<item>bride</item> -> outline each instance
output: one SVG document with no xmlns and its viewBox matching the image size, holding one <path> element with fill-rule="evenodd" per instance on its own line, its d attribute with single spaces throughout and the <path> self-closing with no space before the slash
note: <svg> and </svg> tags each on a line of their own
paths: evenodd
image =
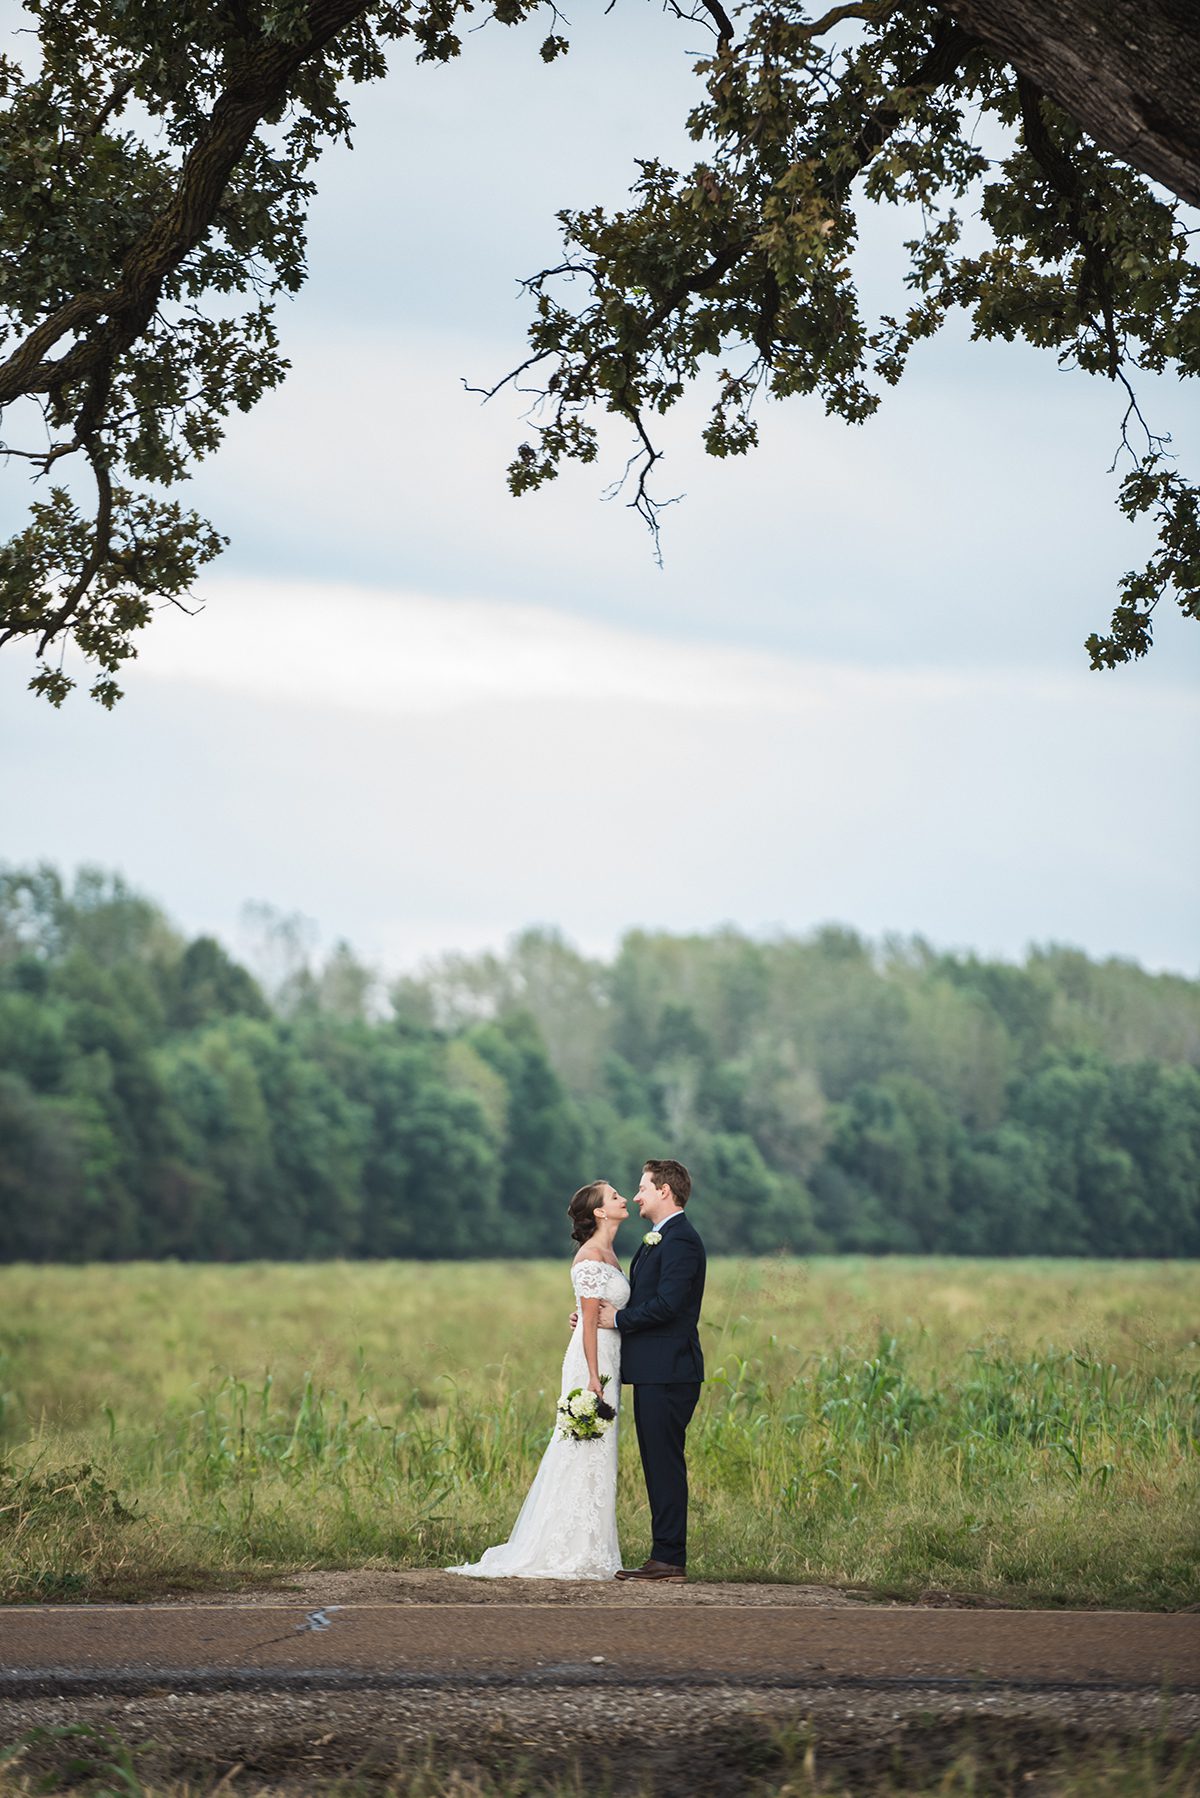
<svg viewBox="0 0 1200 1798">
<path fill-rule="evenodd" d="M 487 1549 L 479 1562 L 451 1567 L 446 1571 L 481 1578 L 611 1579 L 621 1564 L 616 1522 L 617 1439 L 618 1422 L 596 1439 L 580 1441 L 565 1437 L 556 1429 L 507 1542 Z M 595 1181 L 576 1192 L 568 1208 L 574 1239 L 580 1246 L 570 1270 L 579 1315 L 562 1366 L 562 1394 L 581 1387 L 619 1408 L 620 1382 L 620 1335 L 614 1328 L 599 1328 L 598 1315 L 602 1299 L 619 1309 L 628 1303 L 630 1287 L 613 1250 L 614 1237 L 628 1214 L 627 1201 L 606 1181 Z"/>
</svg>

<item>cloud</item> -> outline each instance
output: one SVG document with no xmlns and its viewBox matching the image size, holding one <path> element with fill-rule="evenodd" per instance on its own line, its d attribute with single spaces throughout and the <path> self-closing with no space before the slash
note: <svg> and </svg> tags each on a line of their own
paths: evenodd
<svg viewBox="0 0 1200 1798">
<path fill-rule="evenodd" d="M 666 637 L 533 606 L 297 582 L 212 581 L 201 617 L 164 616 L 130 673 L 128 697 L 112 716 L 76 701 L 57 714 L 20 692 L 8 664 L 3 751 L 24 773 L 3 792 L 3 841 L 10 860 L 96 861 L 121 868 L 186 924 L 236 938 L 239 907 L 252 897 L 303 912 L 392 969 L 440 949 L 496 944 L 533 920 L 550 920 L 588 948 L 605 949 L 627 928 L 805 930 L 828 918 L 1018 956 L 1029 941 L 1056 939 L 1170 968 L 1196 966 L 1200 856 L 1190 784 L 1200 726 L 1186 695 L 1097 679 L 1045 676 L 1019 683 L 988 670 L 876 669 Z"/>
<path fill-rule="evenodd" d="M 395 718 L 556 701 L 585 709 L 632 703 L 672 713 L 828 714 L 848 705 L 953 698 L 999 685 L 995 678 L 934 670 L 885 671 L 816 661 L 641 631 L 543 606 L 363 588 L 338 583 L 210 578 L 199 591 L 205 608 L 192 619 L 166 610 L 148 633 L 129 681 L 184 681 L 228 693 Z"/>
<path fill-rule="evenodd" d="M 287 576 L 544 605 L 686 640 L 691 634 L 876 666 L 1002 666 L 1022 680 L 1031 669 L 1085 674 L 1084 635 L 1107 622 L 1120 571 L 1149 550 L 1149 540 L 1118 517 L 1105 464 L 1111 394 L 1076 389 L 1047 369 L 1045 392 L 1036 404 L 1025 381 L 1034 352 L 979 345 L 971 386 L 945 360 L 924 362 L 861 430 L 824 418 L 814 400 L 765 407 L 762 448 L 747 458 L 717 463 L 699 448 L 704 405 L 696 395 L 656 426 L 668 455 L 658 475 L 660 495 L 685 495 L 664 517 L 665 568 L 655 568 L 645 527 L 620 503 L 600 503 L 605 486 L 630 450 L 622 429 L 609 425 L 603 467 L 569 468 L 546 490 L 515 501 L 504 488 L 504 468 L 528 428 L 510 394 L 483 408 L 461 389 L 461 377 L 494 378 L 519 352 L 519 332 L 505 350 L 486 340 L 432 333 L 335 339 L 296 327 L 286 341 L 296 367 L 283 389 L 231 424 L 229 443 L 200 473 L 189 495 L 233 540 L 221 566 L 227 574 Z M 1154 682 L 1193 679 L 1200 663 L 1200 631 L 1167 612 L 1150 672 Z"/>
</svg>

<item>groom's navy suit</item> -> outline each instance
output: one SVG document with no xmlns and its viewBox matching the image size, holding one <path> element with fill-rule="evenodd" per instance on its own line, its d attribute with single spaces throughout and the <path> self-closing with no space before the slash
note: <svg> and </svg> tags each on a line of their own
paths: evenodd
<svg viewBox="0 0 1200 1798">
<path fill-rule="evenodd" d="M 653 1536 L 651 1559 L 675 1566 L 686 1566 L 688 1492 L 684 1449 L 686 1430 L 698 1400 L 704 1371 L 698 1328 L 707 1262 L 702 1241 L 684 1213 L 674 1213 L 662 1222 L 660 1243 L 640 1246 L 630 1266 L 630 1303 L 616 1314 L 616 1325 L 621 1334 L 621 1380 L 633 1386 L 635 1423 L 651 1509 Z"/>
</svg>

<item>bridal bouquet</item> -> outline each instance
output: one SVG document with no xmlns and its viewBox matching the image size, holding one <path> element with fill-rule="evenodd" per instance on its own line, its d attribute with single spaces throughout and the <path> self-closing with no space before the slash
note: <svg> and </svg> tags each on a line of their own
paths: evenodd
<svg viewBox="0 0 1200 1798">
<path fill-rule="evenodd" d="M 616 1417 L 616 1409 L 589 1389 L 575 1388 L 558 1401 L 557 1412 L 560 1435 L 565 1439 L 580 1441 L 594 1440 L 604 1435 L 611 1427 Z M 608 1386 L 610 1375 L 601 1375 L 601 1387 Z"/>
</svg>

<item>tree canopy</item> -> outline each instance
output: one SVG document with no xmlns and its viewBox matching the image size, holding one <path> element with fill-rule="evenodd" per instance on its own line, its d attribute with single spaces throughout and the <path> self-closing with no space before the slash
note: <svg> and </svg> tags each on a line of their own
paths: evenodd
<svg viewBox="0 0 1200 1798">
<path fill-rule="evenodd" d="M 698 0 L 695 13 L 712 24 L 713 52 L 697 64 L 697 102 L 687 122 L 699 159 L 688 169 L 641 158 L 627 209 L 562 212 L 560 257 L 528 278 L 531 353 L 504 381 L 535 382 L 541 408 L 508 473 L 517 495 L 598 454 L 597 420 L 611 413 L 631 430 L 630 501 L 658 537 L 655 421 L 697 385 L 711 397 L 704 447 L 719 458 L 753 448 L 761 400 L 815 394 L 830 415 L 862 423 L 902 375 L 913 347 L 961 309 L 977 338 L 1022 339 L 1115 386 L 1114 443 L 1120 511 L 1158 532 L 1148 563 L 1123 575 L 1110 623 L 1086 641 L 1093 668 L 1144 656 L 1162 599 L 1200 617 L 1200 491 L 1175 464 L 1166 427 L 1141 412 L 1137 374 L 1200 368 L 1200 277 L 1181 200 L 1200 197 L 1195 22 L 1186 0 L 1073 0 L 1052 19 L 1029 0 L 860 0 L 812 17 L 791 0 L 751 0 L 730 18 L 720 0 Z M 31 685 L 57 705 L 73 685 L 60 653 L 72 641 L 97 670 L 90 691 L 106 706 L 156 604 L 184 604 L 198 572 L 224 545 L 217 528 L 167 495 L 220 443 L 230 412 L 248 409 L 285 377 L 271 304 L 305 280 L 305 217 L 320 149 L 351 132 L 350 88 L 383 77 L 397 54 L 441 62 L 459 54 L 474 0 L 189 0 L 165 10 L 144 0 L 29 0 L 37 62 L 1 61 L 0 406 L 12 413 L 3 450 L 37 479 L 27 523 L 0 550 L 0 642 L 31 642 L 39 661 Z M 894 312 L 871 319 L 860 308 L 851 261 L 870 203 L 909 207 L 916 223 Z M 540 11 L 539 0 L 488 0 L 483 15 L 514 27 Z M 541 56 L 551 62 L 569 47 L 550 0 Z M 91 495 L 69 471 L 84 464 Z"/>
<path fill-rule="evenodd" d="M 584 1181 L 603 1176 L 629 1191 L 646 1156 L 680 1155 L 694 1174 L 698 1222 L 714 1253 L 827 1251 L 1200 1257 L 1200 983 L 1054 947 L 1031 953 L 1022 966 L 940 953 L 918 939 L 873 946 L 843 927 L 762 942 L 728 931 L 694 938 L 631 932 L 609 963 L 587 959 L 552 932 L 527 932 L 503 955 L 448 959 L 386 991 L 343 945 L 316 968 L 302 954 L 264 983 L 209 936 L 185 941 L 154 906 L 115 879 L 87 869 L 70 884 L 47 868 L 0 871 L 0 1260 L 315 1258 L 336 1255 L 441 1258 L 562 1255 L 570 1251 L 567 1198 Z"/>
</svg>

